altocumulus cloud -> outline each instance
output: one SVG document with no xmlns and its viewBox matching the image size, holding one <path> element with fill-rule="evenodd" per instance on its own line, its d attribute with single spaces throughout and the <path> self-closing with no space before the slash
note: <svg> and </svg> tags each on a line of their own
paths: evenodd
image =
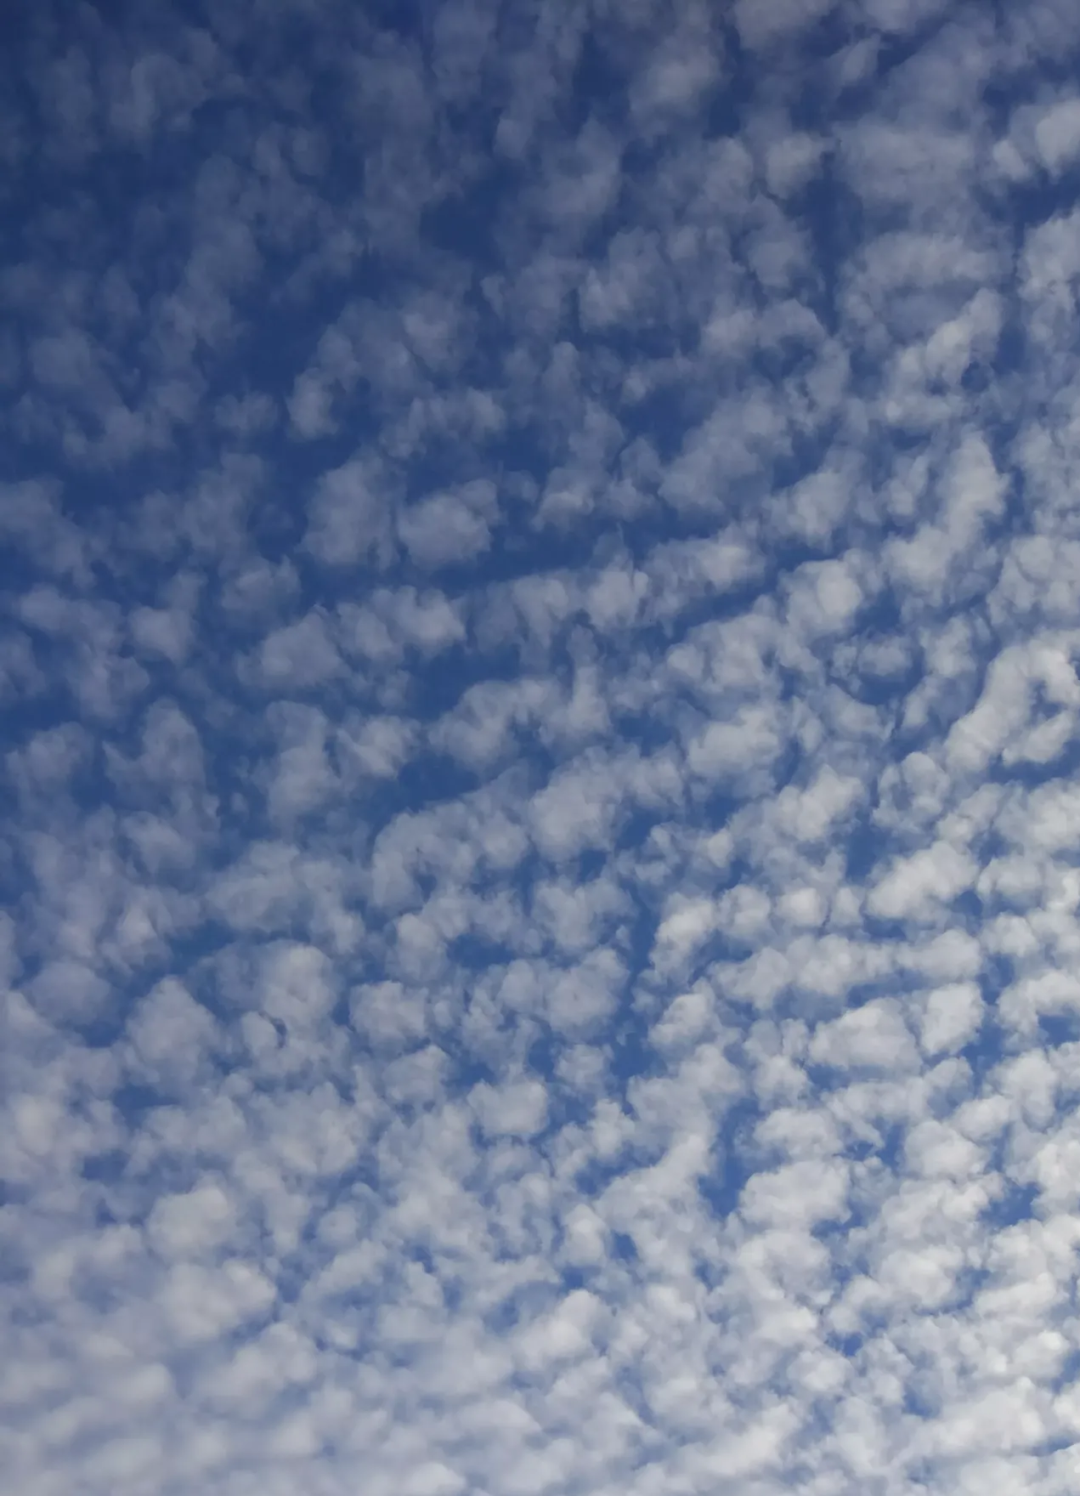
<svg viewBox="0 0 1080 1496">
<path fill-rule="evenodd" d="M 1080 787 L 1080 212 L 1080 26 L 1066 0 L 995 6 L 946 0 L 448 0 L 414 5 L 336 0 L 154 0 L 142 6 L 15 5 L 0 62 L 1 759 L 0 1485 L 13 1496 L 956 1496 L 1065 1496 L 1080 1487 Z"/>
</svg>

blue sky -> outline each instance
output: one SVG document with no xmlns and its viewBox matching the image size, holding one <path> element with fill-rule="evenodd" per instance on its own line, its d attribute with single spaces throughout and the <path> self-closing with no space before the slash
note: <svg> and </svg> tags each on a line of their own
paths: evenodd
<svg viewBox="0 0 1080 1496">
<path fill-rule="evenodd" d="M 1059 1496 L 1080 1485 L 1080 923 L 1080 341 L 1080 24 L 1065 0 L 963 5 L 934 0 L 448 0 L 444 2 L 17 6 L 0 67 L 0 732 L 0 977 L 0 1469 L 11 1496 Z"/>
</svg>

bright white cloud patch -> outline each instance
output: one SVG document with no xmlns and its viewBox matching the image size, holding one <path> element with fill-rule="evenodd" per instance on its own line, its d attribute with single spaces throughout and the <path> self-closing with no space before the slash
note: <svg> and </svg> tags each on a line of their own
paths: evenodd
<svg viewBox="0 0 1080 1496">
<path fill-rule="evenodd" d="M 429 7 L 153 2 L 13 20 L 0 79 L 0 395 L 5 470 L 0 485 L 0 882 L 0 1487 L 16 1496 L 782 1496 L 1063 1496 L 1080 1485 L 1080 1127 L 1080 624 L 1079 29 L 1059 0 L 993 7 L 928 0 L 739 0 L 735 5 L 451 0 Z"/>
</svg>

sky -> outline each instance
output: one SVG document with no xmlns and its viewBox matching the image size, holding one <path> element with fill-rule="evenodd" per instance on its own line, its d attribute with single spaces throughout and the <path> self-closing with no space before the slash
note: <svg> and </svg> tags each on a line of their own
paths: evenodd
<svg viewBox="0 0 1080 1496">
<path fill-rule="evenodd" d="M 9 1496 L 1066 1496 L 1080 1488 L 1080 337 L 1080 28 L 1073 0 L 681 0 L 47 1 L 8 8 L 0 86 L 0 1468 Z"/>
</svg>

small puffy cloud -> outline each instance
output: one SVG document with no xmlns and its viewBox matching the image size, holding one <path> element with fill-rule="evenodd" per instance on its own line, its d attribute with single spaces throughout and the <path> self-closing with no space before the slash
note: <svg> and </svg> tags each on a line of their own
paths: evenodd
<svg viewBox="0 0 1080 1496">
<path fill-rule="evenodd" d="M 258 1400 L 263 1404 L 277 1394 L 289 1388 L 308 1385 L 317 1374 L 317 1355 L 315 1345 L 292 1326 L 280 1322 L 270 1326 L 251 1341 L 240 1347 L 230 1360 L 213 1370 L 199 1390 L 216 1404 L 236 1408 L 250 1407 Z"/>
<path fill-rule="evenodd" d="M 178 610 L 142 608 L 136 611 L 131 620 L 132 637 L 137 647 L 145 654 L 163 656 L 174 664 L 180 664 L 188 652 L 192 636 L 192 622 L 189 614 Z"/>
<path fill-rule="evenodd" d="M 491 526 L 498 518 L 498 507 L 494 485 L 489 480 L 477 480 L 451 492 L 436 494 L 400 511 L 398 518 L 398 534 L 411 560 L 423 570 L 435 570 L 441 567 L 470 560 L 487 550 L 492 542 Z"/>
<path fill-rule="evenodd" d="M 346 566 L 367 562 L 373 555 L 379 559 L 385 551 L 389 537 L 390 506 L 386 475 L 373 463 L 360 457 L 355 457 L 340 466 L 322 475 L 315 486 L 309 509 L 309 521 L 305 541 L 306 548 L 319 561 L 328 566 Z"/>
<path fill-rule="evenodd" d="M 817 174 L 823 156 L 827 148 L 826 142 L 820 138 L 803 132 L 793 132 L 769 143 L 765 151 L 765 179 L 770 192 L 779 197 L 785 197 L 799 190 Z"/>
<path fill-rule="evenodd" d="M 976 1037 L 984 1019 L 985 1005 L 978 986 L 970 982 L 953 984 L 933 990 L 928 996 L 921 1026 L 920 1041 L 925 1052 L 931 1055 L 955 1052 Z"/>
<path fill-rule="evenodd" d="M 719 781 L 748 777 L 752 779 L 767 773 L 782 750 L 784 724 L 782 714 L 775 706 L 747 706 L 739 709 L 731 721 L 711 723 L 690 742 L 687 757 L 692 772 L 708 780 Z"/>
<path fill-rule="evenodd" d="M 279 747 L 272 765 L 266 795 L 267 808 L 273 820 L 283 825 L 316 809 L 333 793 L 338 781 L 327 753 L 328 722 L 322 712 L 292 703 L 275 703 L 273 719 L 280 733 Z"/>
<path fill-rule="evenodd" d="M 560 1034 L 576 1034 L 595 1031 L 614 1013 L 620 991 L 626 979 L 625 968 L 616 953 L 609 948 L 601 948 L 590 953 L 584 961 L 556 976 L 552 973 L 547 1000 L 547 1014 L 553 1029 Z"/>
<path fill-rule="evenodd" d="M 181 1262 L 170 1271 L 161 1293 L 161 1309 L 181 1345 L 205 1343 L 235 1329 L 245 1322 L 262 1316 L 271 1308 L 276 1295 L 272 1284 L 252 1263 L 239 1259 L 229 1259 L 214 1269 Z"/>
<path fill-rule="evenodd" d="M 907 858 L 898 859 L 870 891 L 867 898 L 867 907 L 872 914 L 888 919 L 931 918 L 940 904 L 947 904 L 973 885 L 978 866 L 967 851 L 944 841 L 939 841 Z"/>
<path fill-rule="evenodd" d="M 710 27 L 707 9 L 689 4 L 681 13 L 682 24 L 663 40 L 635 81 L 631 96 L 631 108 L 639 123 L 647 127 L 655 116 L 690 111 L 699 103 L 701 95 L 717 80 L 722 68 L 721 39 Z"/>
<path fill-rule="evenodd" d="M 659 924 L 656 935 L 656 954 L 683 956 L 706 940 L 716 928 L 718 923 L 718 910 L 714 901 L 706 899 L 689 900 L 678 898 Z"/>
<path fill-rule="evenodd" d="M 764 50 L 797 36 L 815 24 L 833 8 L 834 0 L 762 0 L 762 4 L 755 4 L 750 0 L 738 0 L 735 10 L 735 21 L 742 45 L 754 50 Z"/>
<path fill-rule="evenodd" d="M 586 760 L 561 771 L 533 798 L 530 808 L 530 819 L 535 840 L 542 853 L 555 862 L 562 862 L 587 849 L 606 847 L 610 842 L 624 790 L 617 777 L 606 771 L 598 760 Z"/>
<path fill-rule="evenodd" d="M 381 665 L 399 662 L 406 652 L 414 650 L 425 656 L 435 655 L 462 641 L 466 632 L 459 607 L 443 593 L 430 589 L 422 591 L 408 587 L 376 590 L 364 606 L 348 603 L 341 604 L 338 610 L 340 644 L 345 653 Z"/>
<path fill-rule="evenodd" d="M 403 718 L 379 716 L 358 722 L 346 722 L 339 731 L 337 741 L 340 753 L 349 761 L 356 764 L 364 773 L 377 778 L 392 779 L 414 751 L 418 734 L 415 724 Z"/>
<path fill-rule="evenodd" d="M 332 966 L 325 953 L 316 947 L 294 943 L 283 943 L 269 948 L 263 960 L 257 997 L 260 1010 L 290 1027 L 303 1028 L 317 1023 L 334 1005 L 336 984 Z"/>
<path fill-rule="evenodd" d="M 148 1237 L 155 1250 L 166 1260 L 198 1256 L 223 1244 L 230 1236 L 235 1226 L 235 1209 L 228 1196 L 218 1183 L 207 1182 L 186 1193 L 160 1197 L 155 1203 L 147 1223 Z"/>
<path fill-rule="evenodd" d="M 216 406 L 214 416 L 218 425 L 231 435 L 245 440 L 262 434 L 274 425 L 277 419 L 278 409 L 273 399 L 264 393 L 252 392 L 241 397 L 226 395 Z"/>
<path fill-rule="evenodd" d="M 267 690 L 304 691 L 323 684 L 341 670 L 342 664 L 333 642 L 326 617 L 314 610 L 297 622 L 275 630 L 264 639 L 255 656 L 259 680 Z"/>
<path fill-rule="evenodd" d="M 982 694 L 971 710 L 951 727 L 945 747 L 953 764 L 962 769 L 982 769 L 1000 755 L 1012 763 L 1021 761 L 1048 762 L 1059 753 L 1072 734 L 1075 708 L 1080 704 L 1080 685 L 1067 651 L 1047 641 L 1038 648 L 1013 647 L 1002 650 L 990 665 Z M 1036 695 L 1049 704 L 1072 709 L 1033 722 Z"/>
<path fill-rule="evenodd" d="M 106 1014 L 113 1000 L 109 984 L 89 966 L 78 960 L 60 958 L 47 962 L 30 984 L 30 991 L 36 1006 L 49 1019 L 78 1026 L 91 1023 Z"/>
<path fill-rule="evenodd" d="M 333 413 L 333 389 L 320 374 L 308 371 L 298 377 L 291 394 L 285 403 L 293 431 L 302 439 L 309 440 L 330 434 L 338 428 Z"/>
<path fill-rule="evenodd" d="M 414 1105 L 421 1106 L 435 1106 L 445 1092 L 447 1059 L 443 1051 L 435 1045 L 428 1045 L 391 1061 L 386 1067 L 382 1079 L 386 1095 L 394 1106 Z"/>
<path fill-rule="evenodd" d="M 235 930 L 271 930 L 284 918 L 290 917 L 297 901 L 298 872 L 301 860 L 295 848 L 287 844 L 269 842 L 252 845 L 241 858 L 221 872 L 208 891 L 208 903 L 211 910 Z"/>
<path fill-rule="evenodd" d="M 608 1231 L 601 1217 L 590 1207 L 583 1202 L 578 1202 L 571 1210 L 564 1224 L 564 1251 L 569 1260 L 576 1264 L 600 1264 L 607 1252 Z"/>
<path fill-rule="evenodd" d="M 906 1072 L 915 1068 L 918 1062 L 917 1052 L 909 1031 L 892 1000 L 881 999 L 872 1001 L 852 1010 L 816 1031 L 808 1053 L 815 1062 L 839 1069 L 870 1069 L 888 1072 Z"/>
<path fill-rule="evenodd" d="M 740 1200 L 740 1214 L 750 1222 L 770 1228 L 803 1229 L 823 1221 L 842 1219 L 847 1215 L 848 1179 L 846 1165 L 837 1161 L 807 1161 L 791 1164 L 772 1173 L 759 1173 L 746 1185 Z"/>
<path fill-rule="evenodd" d="M 833 831 L 835 824 L 852 810 L 865 793 L 863 787 L 856 777 L 840 774 L 827 763 L 811 783 L 801 790 L 789 785 L 782 790 L 776 800 L 775 813 L 778 825 L 788 834 L 803 842 L 816 843 Z"/>
<path fill-rule="evenodd" d="M 221 606 L 230 620 L 249 622 L 267 618 L 275 618 L 280 610 L 288 609 L 299 589 L 297 574 L 291 563 L 286 558 L 274 566 L 261 557 L 250 561 L 239 569 L 224 582 L 220 598 Z"/>
<path fill-rule="evenodd" d="M 583 1355 L 591 1349 L 593 1336 L 604 1319 L 604 1307 L 595 1295 L 584 1289 L 577 1289 L 572 1292 L 549 1314 L 533 1322 L 517 1339 L 516 1350 L 524 1366 L 530 1370 L 536 1370 Z"/>
<path fill-rule="evenodd" d="M 396 981 L 386 981 L 359 986 L 350 996 L 350 1009 L 353 1024 L 369 1043 L 379 1050 L 393 1051 L 420 1043 L 427 1033 L 426 1005 L 422 995 Z"/>
<path fill-rule="evenodd" d="M 496 1087 L 484 1082 L 474 1088 L 470 1095 L 470 1102 L 485 1136 L 496 1138 L 508 1137 L 528 1138 L 543 1130 L 547 1115 L 547 1091 L 539 1080 L 523 1079 L 504 1083 Z"/>
<path fill-rule="evenodd" d="M 662 1050 L 677 1047 L 696 1040 L 711 1027 L 714 1017 L 715 999 L 706 987 L 697 987 L 675 998 L 668 1007 L 660 1021 L 654 1025 L 650 1035 L 651 1041 Z"/>
<path fill-rule="evenodd" d="M 1035 141 L 1042 164 L 1051 175 L 1057 176 L 1074 164 L 1080 156 L 1080 100 L 1073 98 L 1064 100 L 1050 107 L 1039 119 L 1034 128 Z"/>
<path fill-rule="evenodd" d="M 152 1074 L 175 1075 L 180 1078 L 197 1073 L 203 1061 L 215 1046 L 217 1026 L 210 1012 L 195 1000 L 185 986 L 174 978 L 164 978 L 140 1002 L 127 1022 L 127 1032 L 136 1065 Z"/>
</svg>

